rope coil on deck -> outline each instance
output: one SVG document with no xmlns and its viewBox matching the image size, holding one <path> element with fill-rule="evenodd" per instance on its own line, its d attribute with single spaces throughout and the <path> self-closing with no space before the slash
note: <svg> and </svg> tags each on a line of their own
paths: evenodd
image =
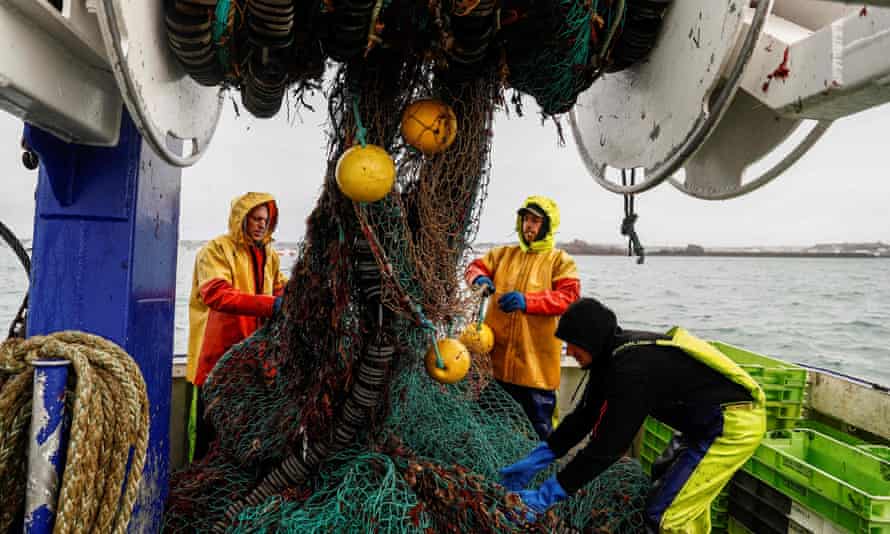
<svg viewBox="0 0 890 534">
<path fill-rule="evenodd" d="M 136 362 L 120 346 L 98 336 L 74 331 L 64 331 L 45 336 L 35 336 L 25 340 L 11 338 L 0 345 L 0 531 L 7 532 L 24 504 L 26 457 L 31 409 L 33 368 L 29 364 L 37 359 L 66 360 L 71 362 L 76 378 L 69 446 L 59 495 L 54 533 L 107 532 L 124 533 L 129 522 L 146 458 L 149 427 L 149 406 L 145 383 Z M 126 469 L 131 447 L 133 451 L 129 476 Z"/>
</svg>

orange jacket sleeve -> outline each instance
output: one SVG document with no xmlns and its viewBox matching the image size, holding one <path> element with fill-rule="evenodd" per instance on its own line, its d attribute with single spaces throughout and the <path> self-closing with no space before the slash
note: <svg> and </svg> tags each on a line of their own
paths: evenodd
<svg viewBox="0 0 890 534">
<path fill-rule="evenodd" d="M 485 276 L 491 278 L 491 272 L 485 264 L 482 258 L 478 258 L 468 265 L 465 275 L 465 279 L 468 286 L 472 286 L 474 280 L 480 276 Z"/>
<path fill-rule="evenodd" d="M 208 281 L 199 288 L 202 300 L 210 309 L 220 312 L 232 314 L 259 317 L 268 317 L 273 316 L 275 296 L 271 295 L 258 295 L 246 293 L 236 289 L 224 279 L 216 278 Z"/>
<path fill-rule="evenodd" d="M 529 292 L 524 295 L 526 300 L 526 313 L 534 315 L 560 315 L 565 312 L 568 307 L 580 297 L 580 280 L 576 278 L 563 278 L 554 282 L 554 289 L 534 292 Z"/>
</svg>

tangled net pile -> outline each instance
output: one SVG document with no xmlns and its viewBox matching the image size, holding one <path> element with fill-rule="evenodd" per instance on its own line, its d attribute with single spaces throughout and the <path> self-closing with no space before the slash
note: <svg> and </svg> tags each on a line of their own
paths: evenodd
<svg viewBox="0 0 890 534">
<path fill-rule="evenodd" d="M 287 289 L 282 311 L 254 335 L 225 354 L 204 384 L 208 417 L 219 433 L 209 455 L 172 477 L 164 524 L 168 532 L 640 532 L 648 481 L 635 461 L 622 460 L 577 494 L 532 523 L 522 502 L 499 485 L 497 470 L 527 454 L 539 440 L 519 407 L 490 377 L 490 362 L 476 354 L 468 377 L 457 385 L 443 386 L 428 378 L 421 359 L 435 338 L 456 334 L 478 302 L 461 290 L 460 274 L 476 230 L 488 180 L 493 117 L 508 86 L 536 97 L 545 114 L 563 113 L 598 74 L 645 48 L 645 35 L 662 16 L 667 0 L 525 0 L 501 3 L 490 0 L 411 2 L 396 0 L 325 0 L 319 12 L 315 3 L 287 0 L 168 0 L 166 7 L 170 46 L 199 83 L 237 86 L 247 109 L 261 117 L 276 113 L 288 86 L 296 97 L 319 81 L 326 57 L 342 62 L 327 91 L 330 134 L 324 183 Z M 381 201 L 355 204 L 337 190 L 336 164 L 345 151 L 358 142 L 382 146 L 395 161 L 397 183 Z M 442 153 L 423 156 L 400 138 L 401 111 L 414 100 L 433 96 L 453 108 L 459 125 L 455 143 Z"/>
<path fill-rule="evenodd" d="M 434 73 L 427 63 L 381 51 L 375 63 L 343 66 L 333 81 L 330 97 L 329 163 L 321 196 L 308 221 L 307 234 L 286 292 L 283 313 L 223 357 L 204 385 L 208 401 L 207 415 L 220 433 L 211 455 L 173 477 L 165 522 L 167 531 L 268 532 L 407 532 L 452 531 L 456 532 L 549 531 L 564 524 L 579 531 L 638 532 L 647 481 L 634 461 L 618 465 L 540 522 L 528 524 L 523 504 L 497 484 L 497 470 L 527 453 L 538 440 L 519 406 L 495 383 L 488 383 L 484 358 L 477 357 L 469 378 L 456 386 L 442 386 L 428 378 L 421 361 L 433 337 L 459 329 L 469 306 L 459 288 L 459 268 L 475 228 L 487 181 L 493 108 L 501 101 L 496 78 L 456 83 Z M 397 163 L 398 185 L 383 201 L 354 205 L 338 191 L 333 174 L 338 156 L 352 144 L 360 117 L 370 142 L 386 147 Z M 459 126 L 457 140 L 447 153 L 425 157 L 403 146 L 398 135 L 400 111 L 412 98 L 434 93 L 455 108 Z"/>
</svg>

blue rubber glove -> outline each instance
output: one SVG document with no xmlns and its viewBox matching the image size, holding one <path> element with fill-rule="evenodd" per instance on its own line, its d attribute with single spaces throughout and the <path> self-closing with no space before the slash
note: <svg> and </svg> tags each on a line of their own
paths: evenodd
<svg viewBox="0 0 890 534">
<path fill-rule="evenodd" d="M 476 277 L 473 281 L 473 285 L 479 286 L 483 286 L 483 290 L 486 296 L 493 294 L 495 290 L 495 286 L 493 282 L 489 277 L 482 275 Z"/>
<path fill-rule="evenodd" d="M 282 306 L 283 302 L 283 297 L 279 296 L 274 300 L 273 307 L 273 314 L 278 314 Z"/>
<path fill-rule="evenodd" d="M 517 291 L 512 291 L 505 294 L 498 299 L 498 304 L 501 310 L 506 313 L 511 313 L 517 311 L 526 312 L 526 301 L 524 295 Z"/>
<path fill-rule="evenodd" d="M 551 450 L 546 442 L 542 442 L 523 459 L 501 470 L 500 471 L 501 483 L 507 490 L 515 492 L 524 489 L 536 474 L 549 465 L 556 459 L 555 453 Z"/>
<path fill-rule="evenodd" d="M 549 478 L 536 490 L 524 490 L 517 492 L 521 499 L 532 512 L 536 515 L 543 514 L 553 505 L 568 498 L 568 496 L 565 491 L 554 476 Z M 532 522 L 537 518 L 527 517 Z"/>
</svg>

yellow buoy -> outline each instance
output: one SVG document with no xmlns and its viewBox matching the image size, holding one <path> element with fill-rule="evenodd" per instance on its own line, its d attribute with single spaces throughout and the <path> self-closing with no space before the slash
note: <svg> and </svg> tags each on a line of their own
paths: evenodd
<svg viewBox="0 0 890 534">
<path fill-rule="evenodd" d="M 432 154 L 444 151 L 453 143 L 457 134 L 457 121 L 454 111 L 448 105 L 437 99 L 423 99 L 410 103 L 403 112 L 401 123 L 401 132 L 405 141 L 415 148 L 426 154 Z"/>
<path fill-rule="evenodd" d="M 336 178 L 338 186 L 342 193 L 352 200 L 359 202 L 373 202 L 381 199 L 387 195 L 392 188 L 395 177 L 395 169 L 393 161 L 389 154 L 380 146 L 369 144 L 365 146 L 356 145 L 345 151 L 338 161 L 336 169 Z"/>
<path fill-rule="evenodd" d="M 484 323 L 480 325 L 476 323 L 472 323 L 468 325 L 459 338 L 460 342 L 466 346 L 470 352 L 478 354 L 485 354 L 490 352 L 494 345 L 494 334 L 490 327 Z"/>
<path fill-rule="evenodd" d="M 425 356 L 425 364 L 428 374 L 435 380 L 444 384 L 453 384 L 464 378 L 470 368 L 471 358 L 469 352 L 465 346 L 455 339 L 447 338 L 436 342 L 445 368 L 437 367 L 437 355 L 434 347 L 430 347 Z"/>
</svg>

